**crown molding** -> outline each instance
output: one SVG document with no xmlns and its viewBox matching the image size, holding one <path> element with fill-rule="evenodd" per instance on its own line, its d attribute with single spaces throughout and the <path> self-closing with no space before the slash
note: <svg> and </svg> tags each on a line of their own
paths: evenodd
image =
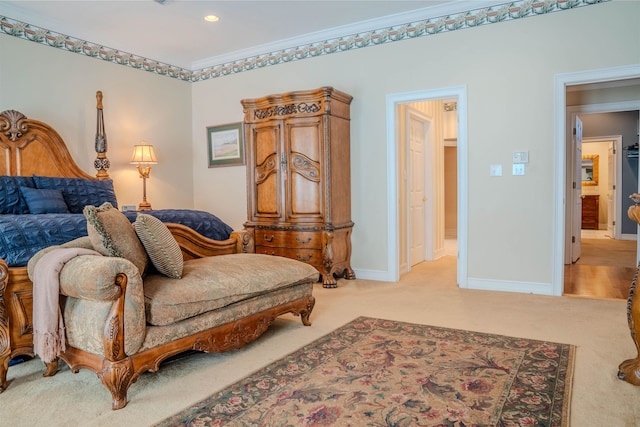
<svg viewBox="0 0 640 427">
<path fill-rule="evenodd" d="M 0 33 L 24 39 L 52 47 L 165 76 L 191 82 L 201 81 L 274 65 L 399 41 L 536 16 L 607 2 L 612 0 L 520 0 L 508 2 L 484 1 L 471 2 L 459 0 L 448 4 L 361 22 L 353 25 L 339 27 L 240 51 L 192 63 L 192 70 L 176 66 L 55 32 L 0 14 Z M 470 10 L 469 5 L 475 6 Z"/>
<path fill-rule="evenodd" d="M 347 34 L 351 35 L 370 32 L 374 29 L 388 28 L 410 22 L 416 22 L 434 17 L 446 16 L 468 11 L 470 1 L 456 0 L 456 1 L 402 13 L 394 14 L 379 18 L 362 21 L 347 25 L 332 28 L 299 36 L 228 53 L 196 61 L 191 64 L 191 68 L 195 70 L 233 62 L 247 58 L 263 55 L 267 52 L 275 52 L 288 49 L 293 47 L 316 43 L 320 40 L 331 40 L 339 38 Z M 492 1 L 474 1 L 473 5 L 477 8 L 484 8 L 506 3 L 504 0 Z"/>
</svg>

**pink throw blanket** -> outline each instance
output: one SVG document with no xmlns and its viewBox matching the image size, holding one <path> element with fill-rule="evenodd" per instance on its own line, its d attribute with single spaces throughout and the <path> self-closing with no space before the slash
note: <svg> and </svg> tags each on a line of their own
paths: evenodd
<svg viewBox="0 0 640 427">
<path fill-rule="evenodd" d="M 34 267 L 33 274 L 33 335 L 34 353 L 40 357 L 44 363 L 48 363 L 56 359 L 66 347 L 64 324 L 59 304 L 59 274 L 67 261 L 79 255 L 102 255 L 97 252 L 89 249 L 79 248 L 58 248 L 47 253 L 40 258 Z"/>
</svg>

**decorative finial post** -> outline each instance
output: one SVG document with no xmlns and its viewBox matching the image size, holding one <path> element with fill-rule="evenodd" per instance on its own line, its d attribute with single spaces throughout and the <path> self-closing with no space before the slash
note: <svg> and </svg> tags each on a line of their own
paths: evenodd
<svg viewBox="0 0 640 427">
<path fill-rule="evenodd" d="M 107 171 L 110 166 L 110 161 L 106 158 L 107 146 L 107 140 L 104 127 L 103 110 L 103 103 L 102 105 L 103 96 L 101 91 L 96 91 L 97 107 L 97 127 L 95 141 L 95 149 L 97 156 L 94 162 L 94 167 L 97 171 L 96 177 L 100 179 L 107 179 L 109 176 Z"/>
<path fill-rule="evenodd" d="M 633 359 L 626 360 L 619 365 L 618 378 L 634 385 L 640 385 L 640 298 L 637 297 L 636 292 L 638 277 L 638 268 L 636 272 L 630 288 L 627 303 L 627 316 L 628 324 L 632 339 L 637 351 L 637 356 Z M 633 200 L 634 205 L 630 206 L 627 213 L 629 218 L 640 225 L 640 194 L 635 193 L 628 197 Z"/>
</svg>

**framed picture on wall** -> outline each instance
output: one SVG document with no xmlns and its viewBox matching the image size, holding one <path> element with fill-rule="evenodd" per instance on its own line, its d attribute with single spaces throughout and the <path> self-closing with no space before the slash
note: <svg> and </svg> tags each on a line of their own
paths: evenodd
<svg viewBox="0 0 640 427">
<path fill-rule="evenodd" d="M 217 126 L 207 127 L 208 143 L 208 163 L 210 168 L 214 167 L 243 165 L 245 163 L 244 146 L 243 122 L 235 123 Z"/>
</svg>

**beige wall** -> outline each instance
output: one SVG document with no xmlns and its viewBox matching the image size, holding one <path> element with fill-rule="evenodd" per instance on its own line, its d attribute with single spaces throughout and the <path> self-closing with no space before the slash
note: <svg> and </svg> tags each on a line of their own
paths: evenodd
<svg viewBox="0 0 640 427">
<path fill-rule="evenodd" d="M 469 216 L 468 276 L 484 280 L 551 283 L 554 176 L 554 142 L 553 83 L 555 74 L 640 63 L 640 30 L 634 21 L 640 12 L 640 2 L 611 2 L 569 11 L 335 54 L 251 71 L 193 84 L 193 107 L 194 159 L 198 161 L 194 167 L 196 206 L 223 214 L 238 229 L 246 216 L 244 168 L 207 169 L 203 159 L 206 155 L 205 126 L 242 120 L 241 98 L 331 85 L 354 96 L 351 112 L 352 208 L 354 223 L 352 265 L 368 272 L 387 271 L 387 204 L 396 202 L 387 199 L 386 95 L 466 85 L 468 90 Z M 529 150 L 530 159 L 525 177 L 513 177 L 510 173 L 512 152 Z M 500 178 L 489 177 L 489 166 L 496 163 L 503 164 L 505 175 Z"/>
<path fill-rule="evenodd" d="M 67 52 L 0 34 L 0 109 L 14 108 L 56 126 L 70 146 L 73 155 L 85 170 L 92 170 L 96 89 L 105 92 L 105 116 L 113 176 L 121 205 L 140 202 L 141 185 L 129 160 L 133 144 L 144 138 L 156 146 L 161 163 L 153 168 L 148 195 L 154 207 L 193 207 L 213 212 L 239 230 L 246 217 L 245 167 L 207 168 L 206 126 L 242 121 L 240 99 L 329 85 L 353 95 L 351 132 L 353 243 L 352 267 L 371 276 L 388 271 L 391 260 L 387 259 L 387 204 L 387 182 L 386 97 L 390 94 L 466 86 L 468 102 L 468 277 L 489 281 L 549 283 L 552 279 L 552 238 L 554 215 L 554 134 L 553 85 L 557 74 L 640 63 L 639 2 L 614 1 L 593 6 L 318 57 L 191 84 Z M 512 152 L 527 150 L 531 156 L 525 177 L 510 176 Z M 502 163 L 506 174 L 500 178 L 489 177 L 489 164 Z"/>
<path fill-rule="evenodd" d="M 113 179 L 119 205 L 138 204 L 142 199 L 142 183 L 135 166 L 129 164 L 134 145 L 143 140 L 154 146 L 160 164 L 153 166 L 147 185 L 148 200 L 154 208 L 193 208 L 191 110 L 191 92 L 189 83 L 129 68 L 0 34 L 0 111 L 11 109 L 17 110 L 29 117 L 52 125 L 62 135 L 79 167 L 94 175 L 93 161 L 96 156 L 94 149 L 96 129 L 96 90 L 102 90 L 104 97 L 104 118 L 108 144 L 108 157 L 111 163 L 110 174 Z"/>
</svg>

